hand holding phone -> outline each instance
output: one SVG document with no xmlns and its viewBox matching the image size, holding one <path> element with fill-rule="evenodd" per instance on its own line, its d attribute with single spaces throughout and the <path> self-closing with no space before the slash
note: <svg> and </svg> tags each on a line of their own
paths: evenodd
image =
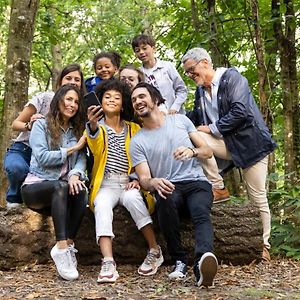
<svg viewBox="0 0 300 300">
<path fill-rule="evenodd" d="M 92 91 L 88 93 L 84 96 L 84 100 L 87 108 L 89 108 L 89 107 L 94 105 L 96 106 L 100 106 L 101 108 L 101 104 L 95 92 L 93 91 Z"/>
</svg>

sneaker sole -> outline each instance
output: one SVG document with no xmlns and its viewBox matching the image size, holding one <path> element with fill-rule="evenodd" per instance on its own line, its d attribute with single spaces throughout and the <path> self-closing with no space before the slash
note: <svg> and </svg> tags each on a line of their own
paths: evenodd
<svg viewBox="0 0 300 300">
<path fill-rule="evenodd" d="M 206 286 L 204 287 L 212 286 L 214 278 L 217 272 L 218 264 L 215 256 L 211 253 L 205 253 L 200 260 L 198 265 L 200 273 L 200 278 L 198 282 L 197 283 L 198 286 Z"/>
<path fill-rule="evenodd" d="M 109 278 L 109 277 L 98 278 L 100 277 L 97 278 L 97 283 L 114 283 L 119 277 L 119 275 L 117 271 L 116 271 L 113 276 L 114 277 Z"/>
<path fill-rule="evenodd" d="M 171 275 L 168 276 L 170 280 L 179 280 L 177 281 L 182 280 L 186 278 L 186 275 L 180 276 L 169 276 Z"/>
<path fill-rule="evenodd" d="M 227 198 L 215 200 L 213 200 L 213 204 L 217 204 L 231 200 L 230 199 L 230 197 Z"/>
<path fill-rule="evenodd" d="M 144 276 L 150 276 L 156 274 L 158 269 L 162 264 L 164 262 L 164 258 L 162 256 L 161 258 L 158 262 L 158 264 L 156 268 L 149 272 L 145 273 L 144 272 L 140 270 L 140 267 L 138 270 L 138 274 Z"/>
</svg>

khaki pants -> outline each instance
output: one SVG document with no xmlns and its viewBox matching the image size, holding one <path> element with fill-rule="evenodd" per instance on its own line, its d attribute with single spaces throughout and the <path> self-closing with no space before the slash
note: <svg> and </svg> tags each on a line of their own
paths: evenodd
<svg viewBox="0 0 300 300">
<path fill-rule="evenodd" d="M 270 248 L 269 240 L 271 228 L 271 217 L 267 197 L 266 182 L 268 167 L 268 157 L 262 158 L 262 160 L 247 168 L 242 170 L 243 177 L 247 190 L 249 199 L 255 206 L 259 208 L 262 221 L 263 231 L 263 242 L 266 247 Z M 213 157 L 206 160 L 201 160 L 203 169 L 208 179 L 211 181 L 213 188 L 220 189 L 224 187 L 223 179 L 219 172 L 215 158 Z M 198 131 L 201 136 L 212 149 L 215 156 L 222 159 L 227 160 L 231 160 L 231 155 L 226 146 L 223 139 L 217 138 L 209 134 Z"/>
</svg>

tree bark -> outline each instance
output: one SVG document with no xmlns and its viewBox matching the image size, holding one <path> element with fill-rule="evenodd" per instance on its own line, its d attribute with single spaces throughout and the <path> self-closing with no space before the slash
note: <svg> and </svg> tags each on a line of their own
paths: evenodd
<svg viewBox="0 0 300 300">
<path fill-rule="evenodd" d="M 2 208 L 0 212 L 0 254 L 0 270 L 13 268 L 35 263 L 47 263 L 50 259 L 49 253 L 55 242 L 52 221 L 50 217 L 42 216 L 28 209 L 6 210 Z M 215 236 L 214 246 L 219 262 L 241 265 L 250 263 L 254 260 L 260 261 L 262 246 L 262 229 L 258 210 L 251 205 L 239 205 L 219 204 L 213 208 L 212 214 Z M 137 229 L 128 212 L 122 207 L 117 207 L 114 211 L 114 221 L 113 225 L 115 237 L 113 241 L 114 257 L 118 263 L 127 263 L 140 264 L 146 256 L 147 250 L 147 245 L 141 233 Z M 101 257 L 99 248 L 96 244 L 94 218 L 93 213 L 88 208 L 76 240 L 76 247 L 79 251 L 78 256 L 79 264 L 99 264 Z M 194 252 L 194 240 L 193 227 L 189 218 L 183 218 L 181 225 L 182 241 L 189 254 L 189 263 L 193 264 Z M 158 242 L 162 247 L 166 263 L 171 263 L 170 258 L 167 253 L 166 245 L 158 227 L 157 219 L 154 214 L 154 228 Z"/>
<path fill-rule="evenodd" d="M 292 0 L 284 0 L 282 4 L 276 0 L 272 0 L 272 10 L 274 33 L 278 44 L 281 72 L 280 72 L 283 95 L 284 134 L 284 142 L 285 162 L 284 164 L 286 177 L 290 179 L 292 183 L 296 181 L 299 173 L 299 129 L 299 99 L 297 82 L 296 55 L 295 39 L 296 21 Z M 282 16 L 280 12 L 280 5 L 283 5 L 285 10 L 285 14 L 284 29 L 283 24 Z"/>
<path fill-rule="evenodd" d="M 28 98 L 28 90 L 30 67 L 30 60 L 36 13 L 39 5 L 39 0 L 13 0 L 11 4 L 11 11 L 9 27 L 5 81 L 4 104 L 3 114 L 1 117 L 1 127 L 0 156 L 1 166 L 7 148 L 11 142 L 11 140 L 16 134 L 12 131 L 11 126 L 12 122 L 16 117 L 19 111 L 21 111 Z M 5 173 L 1 172 L 0 178 L 1 186 L 0 194 L 1 192 L 1 204 L 3 205 L 5 201 L 5 195 L 7 184 Z"/>
</svg>

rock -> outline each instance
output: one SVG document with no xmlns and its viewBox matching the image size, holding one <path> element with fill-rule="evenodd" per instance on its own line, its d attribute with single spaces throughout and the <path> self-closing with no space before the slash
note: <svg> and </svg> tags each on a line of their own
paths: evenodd
<svg viewBox="0 0 300 300">
<path fill-rule="evenodd" d="M 24 265 L 39 263 L 47 263 L 50 258 L 49 252 L 55 242 L 52 221 L 51 217 L 43 216 L 26 208 L 21 208 L 9 210 L 5 208 L 0 208 L 0 252 L 0 270 L 9 269 Z M 218 258 L 219 262 L 241 265 L 260 259 L 262 244 L 262 231 L 258 210 L 251 205 L 218 204 L 213 209 L 212 216 L 215 234 L 215 253 Z M 128 212 L 122 207 L 117 207 L 114 212 L 114 232 L 116 237 L 113 242 L 114 255 L 117 262 L 122 263 L 141 264 L 147 252 L 147 245 L 141 234 L 137 229 Z M 76 247 L 79 251 L 77 257 L 80 264 L 100 264 L 101 258 L 99 248 L 96 244 L 93 213 L 88 208 L 76 240 Z M 187 217 L 182 219 L 182 240 L 184 245 L 190 253 L 189 262 L 192 263 L 194 247 L 193 226 Z M 166 262 L 170 262 L 163 237 L 160 233 L 156 217 L 154 214 L 154 228 L 157 235 L 157 239 L 163 250 Z"/>
</svg>

